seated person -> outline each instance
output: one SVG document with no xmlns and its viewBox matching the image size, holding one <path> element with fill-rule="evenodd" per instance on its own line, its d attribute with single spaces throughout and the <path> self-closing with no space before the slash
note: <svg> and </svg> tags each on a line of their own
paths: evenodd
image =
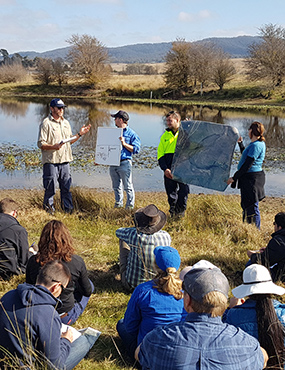
<svg viewBox="0 0 285 370">
<path fill-rule="evenodd" d="M 259 370 L 266 366 L 268 357 L 265 350 L 261 349 L 257 339 L 231 325 L 223 323 L 220 317 L 226 309 L 229 289 L 229 284 L 227 279 L 220 269 L 211 267 L 207 268 L 204 263 L 204 267 L 198 267 L 194 265 L 184 277 L 183 287 L 184 291 L 184 306 L 188 314 L 185 321 L 177 322 L 157 327 L 147 334 L 136 351 L 135 356 L 139 361 L 143 369 L 162 370 L 212 369 Z"/>
<path fill-rule="evenodd" d="M 285 281 L 285 217 L 285 212 L 281 212 L 275 215 L 274 228 L 274 233 L 272 234 L 272 238 L 269 242 L 266 248 L 263 248 L 258 251 L 253 251 L 249 250 L 247 253 L 250 259 L 250 263 L 259 263 L 270 269 L 273 281 Z"/>
<path fill-rule="evenodd" d="M 183 294 L 181 290 L 182 281 L 175 275 L 180 265 L 180 257 L 178 251 L 171 247 L 167 246 L 165 247 L 159 247 L 155 248 L 154 253 L 157 266 L 157 275 L 153 280 L 143 283 L 136 287 L 130 299 L 123 319 L 118 322 L 117 326 L 117 330 L 121 338 L 124 345 L 130 354 L 133 358 L 137 345 L 141 343 L 145 335 L 157 326 L 166 324 L 184 319 L 187 314 L 183 307 Z"/>
<path fill-rule="evenodd" d="M 38 246 L 39 249 L 37 254 L 31 257 L 28 263 L 26 273 L 26 282 L 30 284 L 35 284 L 40 268 L 48 262 L 56 259 L 62 261 L 69 269 L 71 273 L 71 279 L 68 285 L 61 293 L 60 298 L 63 306 L 56 308 L 61 317 L 62 322 L 69 325 L 73 324 L 83 312 L 94 289 L 93 283 L 89 280 L 85 263 L 83 259 L 74 253 L 74 249 L 72 245 L 72 238 L 66 226 L 61 221 L 53 220 L 45 225 L 41 234 Z"/>
<path fill-rule="evenodd" d="M 169 246 L 171 243 L 171 236 L 165 231 L 161 230 L 165 224 L 167 219 L 166 214 L 157 208 L 153 203 L 143 208 L 138 209 L 134 215 L 134 219 L 135 227 L 127 228 L 120 228 L 116 230 L 116 235 L 119 239 L 120 251 L 120 271 L 122 283 L 127 290 L 132 290 L 141 283 L 151 280 L 156 275 L 155 260 L 153 252 L 156 246 Z"/>
<path fill-rule="evenodd" d="M 243 284 L 233 289 L 232 292 L 234 296 L 231 300 L 229 308 L 223 315 L 223 321 L 242 329 L 259 340 L 260 345 L 267 351 L 269 358 L 267 366 L 273 369 L 283 369 L 284 363 L 284 338 L 285 316 L 285 305 L 276 300 L 271 301 L 271 295 L 283 295 L 285 291 L 283 287 L 275 285 L 272 281 L 268 269 L 262 265 L 252 264 L 245 269 L 243 273 Z M 245 301 L 244 297 L 250 297 Z"/>
<path fill-rule="evenodd" d="M 26 266 L 29 258 L 32 254 L 33 250 L 29 253 L 28 235 L 26 229 L 22 226 L 21 226 L 17 220 L 18 210 L 18 204 L 13 199 L 5 198 L 0 203 L 0 277 L 7 281 L 11 276 L 23 274 L 26 272 Z"/>
<path fill-rule="evenodd" d="M 74 340 L 71 328 L 61 334 L 61 328 L 62 324 L 59 316 L 55 309 L 56 306 L 61 304 L 58 298 L 63 289 L 67 286 L 70 279 L 70 273 L 66 265 L 58 261 L 54 260 L 45 264 L 39 272 L 35 286 L 26 283 L 18 285 L 16 289 L 10 291 L 2 297 L 0 307 L 0 367 L 7 368 L 39 368 L 48 369 L 46 368 L 71 370 L 83 359 L 92 347 L 101 333 L 94 330 L 84 333 Z"/>
</svg>

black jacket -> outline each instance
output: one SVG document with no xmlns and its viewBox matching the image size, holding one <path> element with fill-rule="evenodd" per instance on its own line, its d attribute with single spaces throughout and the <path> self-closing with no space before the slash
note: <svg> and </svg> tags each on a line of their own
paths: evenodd
<svg viewBox="0 0 285 370">
<path fill-rule="evenodd" d="M 4 279 L 9 279 L 13 275 L 18 275 L 25 272 L 28 259 L 30 255 L 29 251 L 28 236 L 27 231 L 19 223 L 13 216 L 4 213 L 0 213 L 0 276 Z"/>
<path fill-rule="evenodd" d="M 269 242 L 264 252 L 262 253 L 256 253 L 251 256 L 251 261 L 254 263 L 260 263 L 268 268 L 276 264 L 271 270 L 272 277 L 274 281 L 279 281 L 277 280 L 285 281 L 285 228 L 277 231 L 272 234 L 272 238 Z"/>
<path fill-rule="evenodd" d="M 83 259 L 77 255 L 73 255 L 70 262 L 61 261 L 69 268 L 71 275 L 71 279 L 68 285 L 62 292 L 59 298 L 62 302 L 62 306 L 58 307 L 57 311 L 60 314 L 68 312 L 74 307 L 75 301 L 80 301 L 83 295 L 89 297 L 92 293 L 92 287 L 88 277 L 86 266 Z M 36 256 L 32 256 L 29 260 L 27 267 L 26 276 L 26 282 L 30 284 L 36 284 L 36 279 L 40 269 L 40 263 L 36 262 Z"/>
</svg>

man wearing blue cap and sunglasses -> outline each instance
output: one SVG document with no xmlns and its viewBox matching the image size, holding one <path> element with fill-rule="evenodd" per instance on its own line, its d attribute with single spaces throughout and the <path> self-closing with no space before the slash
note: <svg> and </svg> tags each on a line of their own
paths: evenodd
<svg viewBox="0 0 285 370">
<path fill-rule="evenodd" d="M 59 182 L 62 209 L 67 213 L 71 213 L 73 209 L 72 197 L 70 192 L 71 180 L 70 168 L 69 163 L 73 160 L 71 148 L 71 144 L 75 143 L 79 138 L 87 133 L 90 129 L 91 125 L 87 126 L 83 125 L 78 133 L 73 137 L 69 122 L 63 117 L 64 109 L 66 106 L 62 100 L 58 98 L 53 98 L 50 103 L 50 114 L 42 123 L 39 128 L 38 145 L 42 152 L 43 174 L 43 184 L 45 191 L 43 206 L 46 211 L 53 214 L 55 210 L 53 197 L 54 197 L 56 190 L 56 183 Z"/>
</svg>

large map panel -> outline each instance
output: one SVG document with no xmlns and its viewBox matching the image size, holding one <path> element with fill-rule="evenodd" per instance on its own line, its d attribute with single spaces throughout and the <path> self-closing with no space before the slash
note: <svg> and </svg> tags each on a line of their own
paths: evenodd
<svg viewBox="0 0 285 370">
<path fill-rule="evenodd" d="M 172 165 L 172 169 L 173 178 L 177 181 L 220 191 L 224 191 L 227 186 L 226 182 L 230 175 L 230 170 L 233 154 L 239 135 L 238 130 L 231 126 L 201 121 L 182 121 L 180 128 L 175 152 Z"/>
</svg>

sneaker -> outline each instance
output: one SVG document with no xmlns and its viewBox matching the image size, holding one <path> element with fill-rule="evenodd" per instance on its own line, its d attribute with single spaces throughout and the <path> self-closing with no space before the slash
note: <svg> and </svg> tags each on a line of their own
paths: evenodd
<svg viewBox="0 0 285 370">
<path fill-rule="evenodd" d="M 52 215 L 54 215 L 55 211 L 55 209 L 53 205 L 43 205 L 43 209 L 48 213 Z"/>
<path fill-rule="evenodd" d="M 126 208 L 124 209 L 129 210 L 133 210 L 135 208 L 132 206 L 126 206 Z"/>
<path fill-rule="evenodd" d="M 90 327 L 89 327 L 82 329 L 78 330 L 82 335 L 84 334 L 94 336 L 92 337 L 96 337 L 98 338 L 101 334 L 101 332 L 97 330 Z"/>
</svg>

